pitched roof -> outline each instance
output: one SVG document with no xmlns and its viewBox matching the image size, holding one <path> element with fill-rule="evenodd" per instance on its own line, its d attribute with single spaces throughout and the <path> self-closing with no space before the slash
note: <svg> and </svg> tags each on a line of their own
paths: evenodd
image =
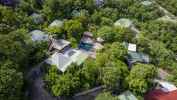
<svg viewBox="0 0 177 100">
<path fill-rule="evenodd" d="M 48 26 L 51 27 L 62 27 L 63 25 L 63 21 L 59 20 L 55 20 Z"/>
<path fill-rule="evenodd" d="M 149 63 L 150 61 L 149 56 L 143 53 L 139 53 L 130 51 L 128 53 L 128 59 L 132 61 L 133 62 L 140 62 Z"/>
<path fill-rule="evenodd" d="M 88 57 L 88 54 L 85 53 L 79 50 L 73 49 L 71 49 L 67 51 L 63 54 L 61 53 L 57 53 L 57 52 L 52 55 L 51 57 L 46 60 L 47 63 L 52 65 L 56 65 L 59 70 L 63 72 L 65 72 L 69 66 L 70 65 L 73 63 L 76 63 L 78 65 L 82 64 Z"/>
<path fill-rule="evenodd" d="M 162 89 L 156 89 L 158 90 L 154 90 L 150 91 L 145 95 L 144 100 L 176 100 L 177 96 L 177 90 L 167 93 L 161 90 Z"/>
<path fill-rule="evenodd" d="M 127 91 L 118 96 L 119 99 L 122 100 L 139 100 L 129 91 Z"/>
<path fill-rule="evenodd" d="M 65 55 L 70 58 L 71 58 L 72 61 L 78 65 L 82 64 L 88 57 L 88 54 L 80 50 L 72 49 L 68 50 L 67 53 L 66 51 L 64 55 Z"/>
<path fill-rule="evenodd" d="M 155 79 L 154 82 L 159 84 L 160 85 L 160 89 L 165 92 L 171 92 L 175 90 L 177 90 L 177 87 L 173 84 L 169 82 Z"/>
<path fill-rule="evenodd" d="M 43 22 L 44 20 L 44 19 L 41 14 L 35 13 L 34 13 L 29 17 L 31 17 L 34 22 L 34 23 L 38 24 Z"/>
<path fill-rule="evenodd" d="M 53 40 L 52 43 L 54 44 L 52 44 L 55 49 L 61 50 L 67 46 L 70 45 L 70 42 L 63 39 L 58 39 L 60 40 Z"/>
<path fill-rule="evenodd" d="M 148 6 L 152 4 L 152 2 L 148 0 L 144 1 L 143 1 L 140 3 L 146 6 Z"/>
<path fill-rule="evenodd" d="M 133 24 L 133 23 L 130 19 L 122 18 L 118 20 L 114 23 L 114 26 L 118 26 L 128 28 L 132 26 Z"/>
<path fill-rule="evenodd" d="M 33 41 L 47 41 L 48 39 L 48 35 L 46 34 L 44 34 L 46 33 L 39 30 L 34 30 L 30 32 L 31 37 Z"/>
<path fill-rule="evenodd" d="M 52 65 L 56 65 L 59 70 L 63 72 L 65 72 L 68 67 L 68 66 L 72 64 L 72 60 L 68 57 L 67 57 L 64 55 L 60 53 L 56 53 L 58 52 L 54 53 L 51 57 L 46 60 L 47 63 Z"/>
</svg>

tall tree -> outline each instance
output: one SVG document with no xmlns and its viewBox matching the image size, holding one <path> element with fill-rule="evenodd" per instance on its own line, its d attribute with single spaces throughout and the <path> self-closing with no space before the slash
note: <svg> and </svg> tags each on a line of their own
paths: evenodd
<svg viewBox="0 0 177 100">
<path fill-rule="evenodd" d="M 20 100 L 22 97 L 22 92 L 23 80 L 23 76 L 21 72 L 19 72 L 15 69 L 18 65 L 15 64 L 11 62 L 7 61 L 8 62 L 5 62 L 1 64 L 0 65 L 0 99 L 3 100 Z"/>
<path fill-rule="evenodd" d="M 128 88 L 135 93 L 139 95 L 141 95 L 147 91 L 151 86 L 152 81 L 156 76 L 157 72 L 156 68 L 152 65 L 140 64 L 136 64 L 138 65 L 133 66 L 132 70 L 131 70 L 129 75 L 126 79 L 126 80 L 128 84 Z"/>
</svg>

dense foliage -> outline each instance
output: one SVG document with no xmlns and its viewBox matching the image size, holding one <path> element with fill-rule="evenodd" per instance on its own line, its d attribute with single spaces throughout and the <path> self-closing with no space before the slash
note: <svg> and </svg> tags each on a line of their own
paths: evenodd
<svg viewBox="0 0 177 100">
<path fill-rule="evenodd" d="M 145 93 L 145 92 L 151 87 L 153 78 L 156 76 L 157 72 L 156 68 L 154 68 L 156 67 L 152 65 L 138 64 L 134 66 L 130 72 L 130 73 L 126 80 L 128 84 L 129 89 L 133 91 L 134 93 L 141 94 Z"/>
<path fill-rule="evenodd" d="M 165 8 L 172 13 L 172 14 L 177 15 L 177 1 L 175 0 L 169 0 L 171 1 L 167 0 L 157 0 L 155 1 L 161 5 L 161 6 Z"/>
<path fill-rule="evenodd" d="M 101 37 L 105 40 L 104 49 L 97 52 L 96 60 L 89 59 L 80 66 L 71 65 L 68 70 L 64 73 L 59 72 L 55 66 L 50 67 L 44 78 L 46 85 L 46 89 L 51 92 L 55 96 L 69 96 L 81 91 L 85 91 L 94 87 L 102 85 L 107 89 L 119 94 L 124 90 L 128 89 L 138 95 L 142 96 L 151 86 L 151 81 L 156 75 L 156 68 L 162 68 L 171 72 L 172 76 L 168 79 L 177 84 L 177 63 L 176 59 L 177 51 L 177 23 L 155 20 L 165 15 L 164 12 L 160 10 L 158 5 L 154 3 L 150 5 L 143 5 L 141 0 L 104 0 L 104 5 L 98 5 L 95 0 L 20 0 L 19 2 L 12 5 L 13 6 L 0 5 L 0 100 L 24 100 L 25 80 L 24 78 L 27 72 L 29 72 L 31 68 L 47 58 L 47 43 L 43 41 L 41 42 L 36 42 L 32 41 L 29 32 L 38 29 L 43 31 L 58 38 L 62 38 L 70 41 L 73 47 L 78 47 L 78 44 L 84 31 L 88 31 L 93 33 L 94 37 Z M 128 53 L 126 48 L 122 44 L 123 41 L 127 42 L 136 43 L 139 51 L 147 53 L 151 58 L 151 65 L 138 64 L 132 67 L 132 70 L 129 71 L 125 62 L 125 57 Z M 122 27 L 115 27 L 113 23 L 122 18 L 127 18 L 131 20 L 134 25 L 133 26 L 140 30 L 140 33 L 135 37 L 131 29 Z M 175 15 L 177 15 L 177 0 L 155 0 L 162 6 Z M 54 28 L 48 27 L 51 22 L 56 19 L 63 21 L 63 26 Z M 35 23 L 32 16 L 34 13 L 38 14 L 43 18 L 43 22 L 39 23 Z M 118 100 L 110 95 L 112 93 L 104 93 L 96 99 L 103 100 L 102 97 L 108 98 L 112 98 L 112 100 Z"/>
</svg>

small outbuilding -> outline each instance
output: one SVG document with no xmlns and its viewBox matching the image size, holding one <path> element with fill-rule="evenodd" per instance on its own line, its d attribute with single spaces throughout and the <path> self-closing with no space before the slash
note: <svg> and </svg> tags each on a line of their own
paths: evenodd
<svg viewBox="0 0 177 100">
<path fill-rule="evenodd" d="M 125 18 L 120 18 L 122 19 L 117 20 L 114 24 L 115 27 L 119 27 L 130 28 L 133 26 L 133 22 L 129 19 Z"/>
<path fill-rule="evenodd" d="M 54 27 L 58 28 L 63 27 L 64 22 L 60 20 L 56 20 L 58 19 L 54 20 L 49 26 L 50 27 Z"/>
<path fill-rule="evenodd" d="M 142 1 L 141 4 L 145 6 L 148 6 L 152 5 L 152 2 L 148 0 L 144 1 Z"/>
<path fill-rule="evenodd" d="M 32 20 L 35 24 L 40 24 L 44 22 L 44 19 L 42 15 L 37 13 L 34 13 L 30 16 Z"/>
<path fill-rule="evenodd" d="M 29 33 L 31 37 L 32 41 L 48 41 L 49 38 L 47 37 L 49 37 L 48 34 L 45 33 L 45 32 L 38 30 L 34 30 Z"/>
<path fill-rule="evenodd" d="M 102 7 L 104 4 L 104 0 L 95 0 L 95 3 L 97 7 Z"/>
</svg>

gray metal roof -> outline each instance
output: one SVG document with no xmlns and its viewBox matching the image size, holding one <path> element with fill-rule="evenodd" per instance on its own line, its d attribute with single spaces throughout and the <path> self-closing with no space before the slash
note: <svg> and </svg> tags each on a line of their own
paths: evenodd
<svg viewBox="0 0 177 100">
<path fill-rule="evenodd" d="M 133 62 L 140 62 L 149 63 L 150 61 L 149 56 L 143 53 L 139 53 L 130 51 L 128 53 L 128 59 Z"/>
<path fill-rule="evenodd" d="M 33 41 L 47 41 L 48 39 L 48 34 L 44 34 L 46 33 L 39 30 L 34 30 L 30 32 L 31 38 Z"/>
<path fill-rule="evenodd" d="M 48 64 L 57 66 L 57 67 L 60 71 L 65 72 L 66 70 L 69 66 L 70 65 L 73 63 L 76 63 L 78 65 L 82 64 L 88 57 L 88 54 L 83 52 L 80 50 L 73 49 L 69 49 L 69 50 L 64 53 L 65 54 L 59 53 L 57 52 L 52 55 L 51 57 L 46 60 L 46 64 L 47 62 Z"/>
<path fill-rule="evenodd" d="M 57 66 L 57 67 L 60 71 L 65 72 L 66 70 L 69 66 L 70 65 L 72 64 L 72 60 L 68 57 L 60 53 L 57 53 L 57 52 L 53 54 L 50 58 L 46 60 L 47 63 L 53 65 Z"/>
</svg>

